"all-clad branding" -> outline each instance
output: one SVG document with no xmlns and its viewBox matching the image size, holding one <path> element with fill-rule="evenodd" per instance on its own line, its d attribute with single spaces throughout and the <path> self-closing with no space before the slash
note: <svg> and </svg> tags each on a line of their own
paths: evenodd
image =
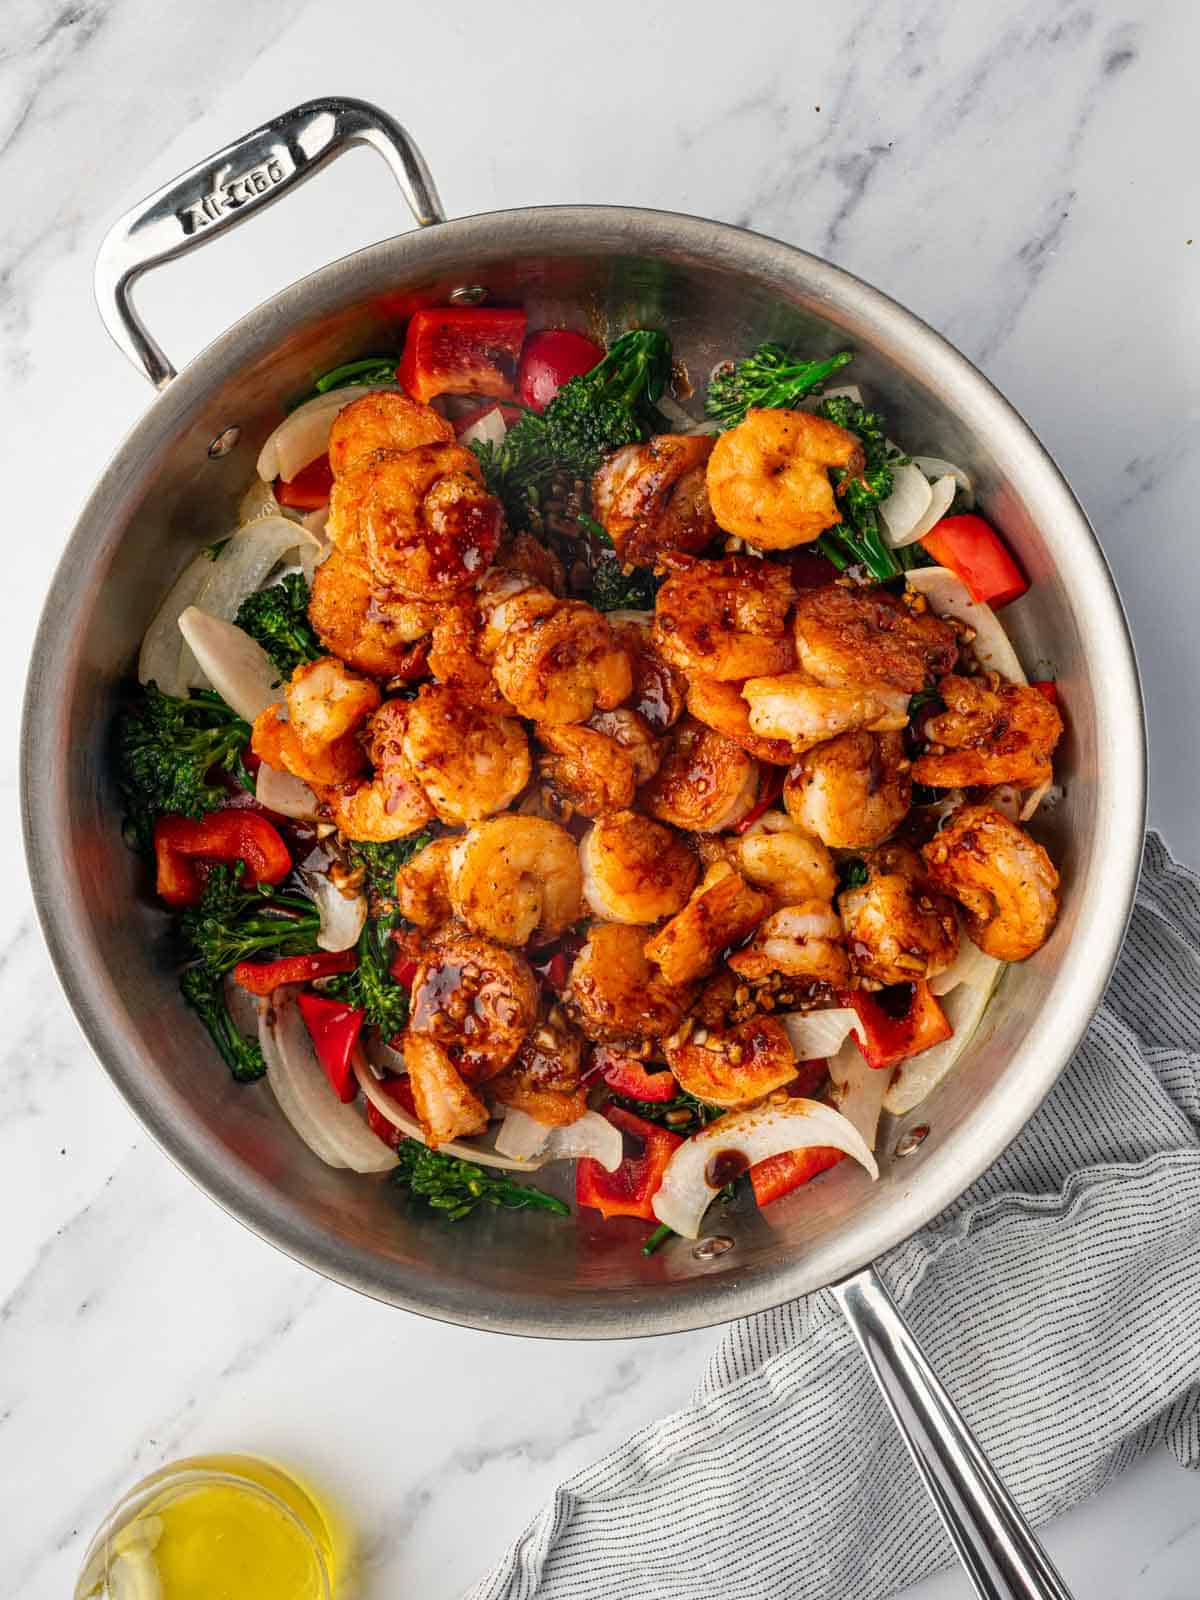
<svg viewBox="0 0 1200 1600">
<path fill-rule="evenodd" d="M 196 234 L 235 210 L 258 198 L 282 182 L 295 171 L 295 165 L 285 147 L 280 145 L 271 156 L 244 172 L 220 180 L 198 200 L 178 208 L 175 214 L 185 235 Z"/>
</svg>

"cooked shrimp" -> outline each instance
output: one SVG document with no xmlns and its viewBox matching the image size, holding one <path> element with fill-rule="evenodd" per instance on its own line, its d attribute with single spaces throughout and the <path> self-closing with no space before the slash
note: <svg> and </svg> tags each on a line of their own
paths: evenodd
<svg viewBox="0 0 1200 1600">
<path fill-rule="evenodd" d="M 591 927 L 587 941 L 573 964 L 565 999 L 586 1037 L 595 1041 L 619 1042 L 663 1037 L 677 1029 L 693 997 L 694 986 L 673 987 L 647 959 L 643 950 L 646 935 L 643 928 L 602 922 Z"/>
<path fill-rule="evenodd" d="M 837 913 L 827 900 L 809 900 L 774 912 L 762 922 L 749 944 L 729 957 L 728 966 L 740 976 L 753 982 L 777 972 L 789 978 L 825 983 L 832 987 L 843 987 L 850 977 L 850 965 L 842 938 L 842 925 Z"/>
<path fill-rule="evenodd" d="M 687 717 L 668 734 L 659 771 L 641 791 L 640 802 L 652 816 L 681 829 L 705 833 L 731 828 L 755 806 L 758 788 L 758 764 L 737 743 Z"/>
<path fill-rule="evenodd" d="M 494 568 L 479 583 L 475 597 L 481 624 L 479 646 L 481 658 L 491 663 L 506 632 L 520 623 L 530 623 L 555 611 L 560 603 L 559 597 L 548 588 L 519 571 Z"/>
<path fill-rule="evenodd" d="M 837 468 L 852 476 L 863 471 L 863 454 L 858 437 L 821 417 L 786 409 L 750 409 L 742 422 L 719 437 L 708 463 L 707 482 L 712 509 L 721 528 L 761 550 L 788 549 L 817 538 L 822 531 L 841 522 L 828 469 Z"/>
<path fill-rule="evenodd" d="M 554 822 L 533 816 L 508 815 L 477 824 L 456 844 L 451 859 L 450 890 L 454 911 L 464 922 L 502 944 L 523 946 L 536 936 L 543 942 L 554 938 L 581 915 L 582 881 L 577 849 L 571 834 Z"/>
<path fill-rule="evenodd" d="M 526 530 L 503 535 L 495 559 L 495 566 L 499 571 L 515 573 L 560 597 L 565 593 L 565 576 L 562 563 L 558 556 Z"/>
<path fill-rule="evenodd" d="M 380 704 L 380 690 L 374 682 L 352 671 L 337 656 L 327 656 L 297 666 L 284 692 L 290 727 L 306 753 L 313 756 L 343 737 L 354 732 Z"/>
<path fill-rule="evenodd" d="M 747 1105 L 786 1085 L 797 1076 L 796 1058 L 785 1029 L 776 1018 L 757 1015 L 722 1031 L 701 1027 L 680 1029 L 680 1035 L 665 1041 L 665 1059 L 684 1091 L 711 1104 L 729 1108 Z"/>
<path fill-rule="evenodd" d="M 728 863 L 720 862 L 711 865 L 685 905 L 645 946 L 645 956 L 659 967 L 668 983 L 680 985 L 711 973 L 724 950 L 743 941 L 771 909 L 770 898 L 751 886 Z"/>
<path fill-rule="evenodd" d="M 915 693 L 953 665 L 958 653 L 958 636 L 953 626 L 928 612 L 919 613 L 885 591 L 852 589 L 838 583 L 804 591 L 797 597 L 793 627 L 800 666 L 814 682 L 833 688 L 879 687 Z"/>
<path fill-rule="evenodd" d="M 430 1148 L 461 1138 L 484 1133 L 490 1117 L 487 1108 L 463 1080 L 443 1046 L 434 1039 L 408 1032 L 403 1039 L 403 1052 L 417 1114 Z"/>
<path fill-rule="evenodd" d="M 664 551 L 698 552 L 711 542 L 717 531 L 706 487 L 706 464 L 714 446 L 711 435 L 657 435 L 644 443 L 626 445 L 607 458 L 594 476 L 592 487 L 593 509 L 624 563 L 651 566 Z"/>
<path fill-rule="evenodd" d="M 419 446 L 453 441 L 453 425 L 431 407 L 416 401 L 400 391 L 380 391 L 367 394 L 351 402 L 338 411 L 329 433 L 328 452 L 330 466 L 335 477 L 341 477 L 360 460 L 382 449 L 408 450 Z"/>
<path fill-rule="evenodd" d="M 655 645 L 665 659 L 688 674 L 729 681 L 783 672 L 795 665 L 795 649 L 785 621 L 795 596 L 788 571 L 784 567 L 753 558 L 736 556 L 718 560 L 692 562 L 666 580 L 656 597 Z"/>
<path fill-rule="evenodd" d="M 484 656 L 482 645 L 483 625 L 473 597 L 462 596 L 438 608 L 439 615 L 434 625 L 428 663 L 432 674 L 466 703 L 488 712 L 504 712 L 511 709 L 493 680 L 490 658 Z"/>
<path fill-rule="evenodd" d="M 308 608 L 309 620 L 324 646 L 349 666 L 375 677 L 387 678 L 404 671 L 411 659 L 411 646 L 430 632 L 438 616 L 438 608 L 374 586 L 368 574 L 336 548 L 314 573 Z"/>
<path fill-rule="evenodd" d="M 1003 961 L 1022 961 L 1042 946 L 1054 924 L 1058 911 L 1057 891 L 1060 878 L 1044 849 L 1016 824 L 988 805 L 968 805 L 957 811 L 943 829 L 922 850 L 932 883 L 956 899 L 964 909 L 967 934 L 985 953 Z"/>
<path fill-rule="evenodd" d="M 423 928 L 437 928 L 448 922 L 452 914 L 449 885 L 450 858 L 457 839 L 449 835 L 433 841 L 398 868 L 395 881 L 395 904 L 400 914 L 409 921 Z"/>
<path fill-rule="evenodd" d="M 408 707 L 405 720 L 402 749 L 405 761 L 443 822 L 469 824 L 505 809 L 528 782 L 531 766 L 527 737 L 518 718 L 493 716 L 462 702 L 450 687 L 425 683 Z"/>
<path fill-rule="evenodd" d="M 632 689 L 631 661 L 603 616 L 582 601 L 556 601 L 554 609 L 543 615 L 505 627 L 496 650 L 493 666 L 494 679 L 504 696 L 521 715 L 541 723 L 573 723 L 585 721 L 598 709 L 607 710 L 621 705 Z"/>
<path fill-rule="evenodd" d="M 831 688 L 816 684 L 803 672 L 748 679 L 742 686 L 742 694 L 747 703 L 749 727 L 756 735 L 790 744 L 793 754 L 800 754 L 842 734 L 865 728 L 872 731 L 895 731 L 907 723 L 909 696 L 904 692 L 886 688 L 852 687 Z"/>
<path fill-rule="evenodd" d="M 619 642 L 629 654 L 632 666 L 633 686 L 628 704 L 656 735 L 664 733 L 678 721 L 686 709 L 687 679 L 656 651 L 653 641 L 653 613 L 609 613 L 609 621 Z"/>
<path fill-rule="evenodd" d="M 267 765 L 289 773 L 317 788 L 350 781 L 367 765 L 365 752 L 355 733 L 350 732 L 325 745 L 308 750 L 302 744 L 290 722 L 282 718 L 280 706 L 269 706 L 254 720 L 250 749 Z"/>
<path fill-rule="evenodd" d="M 891 844 L 878 849 L 867 858 L 868 876 L 865 884 L 842 891 L 838 903 L 848 946 L 859 974 L 886 986 L 931 977 L 953 965 L 959 946 L 958 917 L 950 900 L 933 888 L 920 855 L 907 844 Z"/>
<path fill-rule="evenodd" d="M 601 817 L 583 838 L 579 846 L 584 898 L 593 913 L 611 922 L 649 925 L 673 915 L 684 906 L 700 874 L 696 858 L 681 838 L 670 829 L 628 809 Z"/>
<path fill-rule="evenodd" d="M 747 881 L 771 896 L 778 908 L 813 899 L 831 901 L 837 885 L 837 874 L 829 851 L 820 840 L 803 829 L 781 811 L 771 809 L 757 819 L 743 835 L 728 841 L 729 859 Z"/>
<path fill-rule="evenodd" d="M 545 752 L 539 760 L 539 772 L 578 811 L 591 818 L 629 807 L 638 786 L 654 775 L 660 762 L 658 743 L 635 712 L 619 709 L 595 714 L 586 724 L 540 725 L 534 730 Z"/>
<path fill-rule="evenodd" d="M 512 1066 L 490 1081 L 488 1091 L 491 1098 L 500 1103 L 521 1110 L 545 1126 L 559 1126 L 576 1121 L 588 1109 L 586 1090 L 581 1082 L 584 1039 L 569 1024 L 556 1004 L 537 1024 L 524 1042 Z"/>
<path fill-rule="evenodd" d="M 738 684 L 693 676 L 688 681 L 687 710 L 699 721 L 733 740 L 757 759 L 772 764 L 788 766 L 794 760 L 796 752 L 789 740 L 767 738 L 753 732 L 749 718 L 750 707 Z"/>
<path fill-rule="evenodd" d="M 386 701 L 372 716 L 367 727 L 367 754 L 376 771 L 373 781 L 341 785 L 323 795 L 332 820 L 351 840 L 387 842 L 411 835 L 433 819 L 434 811 L 404 753 L 404 739 L 410 703 L 399 699 Z"/>
<path fill-rule="evenodd" d="M 445 442 L 403 451 L 382 451 L 355 466 L 347 477 L 335 483 L 330 515 L 331 539 L 354 559 L 365 561 L 378 582 L 419 600 L 434 601 L 448 599 L 480 577 L 491 562 L 498 545 L 503 514 L 499 502 L 484 489 L 480 463 L 468 449 Z"/>
<path fill-rule="evenodd" d="M 435 938 L 423 956 L 414 975 L 408 1037 L 423 1036 L 437 1041 L 461 1075 L 473 1084 L 489 1079 L 512 1063 L 537 1017 L 538 985 L 524 957 L 480 937 L 453 928 Z"/>
<path fill-rule="evenodd" d="M 999 682 L 994 688 L 983 680 L 950 675 L 942 677 L 937 689 L 947 709 L 927 719 L 923 731 L 932 745 L 946 747 L 921 756 L 914 764 L 914 781 L 940 788 L 1011 784 L 1032 790 L 1052 778 L 1051 757 L 1064 728 L 1057 708 L 1035 687 Z"/>
<path fill-rule="evenodd" d="M 832 848 L 866 848 L 883 842 L 900 825 L 911 803 L 911 774 L 899 734 L 856 732 L 841 735 L 810 750 L 787 775 L 783 795 L 785 808 L 794 821 Z"/>
</svg>

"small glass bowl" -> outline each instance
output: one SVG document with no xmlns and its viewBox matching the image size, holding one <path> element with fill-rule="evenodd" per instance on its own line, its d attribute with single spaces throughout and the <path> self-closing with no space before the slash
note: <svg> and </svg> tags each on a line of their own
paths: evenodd
<svg viewBox="0 0 1200 1600">
<path fill-rule="evenodd" d="M 333 1543 L 323 1514 L 306 1490 L 292 1477 L 268 1461 L 244 1454 L 184 1458 L 147 1476 L 126 1493 L 105 1518 L 90 1543 L 74 1593 L 74 1600 L 177 1600 L 179 1586 L 164 1587 L 154 1551 L 163 1526 L 158 1514 L 175 1502 L 201 1489 L 222 1488 L 258 1501 L 293 1529 L 312 1560 L 302 1600 L 332 1600 Z M 188 1595 L 209 1592 L 188 1581 Z"/>
</svg>

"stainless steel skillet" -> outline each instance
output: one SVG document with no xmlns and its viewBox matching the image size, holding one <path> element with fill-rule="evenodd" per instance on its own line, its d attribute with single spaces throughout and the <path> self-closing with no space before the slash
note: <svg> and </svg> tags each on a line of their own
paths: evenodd
<svg viewBox="0 0 1200 1600">
<path fill-rule="evenodd" d="M 363 102 L 329 99 L 296 108 L 211 157 L 128 213 L 105 240 L 96 274 L 102 314 L 113 336 L 161 392 L 107 468 L 66 547 L 37 636 L 26 695 L 22 787 L 27 854 L 42 924 L 65 990 L 92 1045 L 131 1106 L 170 1156 L 225 1208 L 274 1244 L 329 1276 L 409 1310 L 486 1329 L 550 1337 L 611 1337 L 668 1332 L 721 1322 L 832 1284 L 981 1595 L 1062 1595 L 1064 1591 L 917 1350 L 869 1263 L 941 1211 L 999 1155 L 1047 1093 L 1085 1029 L 1118 952 L 1135 887 L 1144 821 L 1144 731 L 1134 659 L 1118 597 L 1087 520 L 1052 461 L 1017 414 L 970 364 L 925 324 L 850 274 L 777 241 L 701 219 L 611 206 L 513 210 L 446 222 L 422 159 L 398 123 Z M 857 381 L 881 400 L 906 444 L 963 462 L 1034 583 L 1005 617 L 1026 660 L 1054 670 L 1071 723 L 1059 770 L 1067 793 L 1042 832 L 1064 873 L 1063 919 L 1034 960 L 1010 970 L 958 1070 L 913 1114 L 882 1129 L 879 1184 L 844 1165 L 764 1214 L 727 1212 L 697 1246 L 677 1240 L 648 1261 L 633 1246 L 633 1230 L 581 1216 L 556 1228 L 535 1214 L 480 1219 L 454 1231 L 401 1205 L 386 1185 L 326 1169 L 299 1146 L 262 1089 L 232 1086 L 178 998 L 161 922 L 120 839 L 106 755 L 114 697 L 164 589 L 198 545 L 226 531 L 282 398 L 305 387 L 314 371 L 394 341 L 396 323 L 415 305 L 486 297 L 525 304 L 533 322 L 620 328 L 634 321 L 664 327 L 693 374 L 767 336 L 819 351 L 851 345 Z M 387 159 L 421 227 L 330 264 L 249 313 L 177 374 L 133 311 L 129 292 L 140 273 L 207 240 L 285 195 L 344 148 L 365 142 Z"/>
</svg>

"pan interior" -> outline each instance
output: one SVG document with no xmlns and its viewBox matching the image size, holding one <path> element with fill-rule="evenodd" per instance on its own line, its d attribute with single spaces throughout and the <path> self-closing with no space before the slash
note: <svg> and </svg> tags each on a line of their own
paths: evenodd
<svg viewBox="0 0 1200 1600">
<path fill-rule="evenodd" d="M 944 1207 L 1001 1152 L 1055 1079 L 1097 1003 L 1124 929 L 1141 848 L 1144 750 L 1135 672 L 1119 606 L 1087 523 L 1055 468 L 1024 425 L 981 377 L 931 330 L 855 279 L 788 247 L 719 225 L 653 213 L 581 208 L 476 217 L 382 243 L 302 281 L 247 317 L 200 356 L 150 409 L 102 479 L 64 556 L 40 631 L 27 694 L 23 779 L 28 852 L 41 915 L 67 992 L 101 1060 L 164 1149 L 222 1204 L 279 1246 L 342 1281 L 425 1314 L 509 1331 L 575 1337 L 659 1332 L 723 1320 L 813 1289 L 863 1264 Z M 1037 957 L 1009 972 L 959 1069 L 903 1125 L 884 1123 L 877 1185 L 847 1162 L 762 1215 L 749 1205 L 713 1210 L 709 1228 L 732 1245 L 715 1255 L 676 1239 L 648 1260 L 638 1250 L 647 1227 L 584 1210 L 572 1218 L 487 1212 L 451 1227 L 380 1180 L 329 1170 L 305 1150 L 276 1111 L 267 1087 L 233 1085 L 199 1025 L 180 1003 L 166 937 L 141 867 L 122 844 L 107 747 L 112 716 L 147 623 L 174 576 L 199 546 L 229 532 L 261 443 L 281 415 L 280 403 L 333 363 L 395 345 L 397 323 L 417 304 L 441 304 L 459 284 L 484 284 L 492 301 L 525 304 L 533 326 L 566 324 L 609 335 L 634 324 L 663 327 L 698 388 L 714 364 L 769 337 L 818 355 L 853 348 L 852 378 L 886 411 L 893 435 L 912 451 L 951 458 L 971 473 L 982 511 L 1001 527 L 1033 582 L 1029 594 L 1004 613 L 1027 666 L 1058 680 L 1070 727 L 1057 767 L 1065 798 L 1036 828 L 1063 871 L 1063 918 Z M 916 1158 L 890 1156 L 906 1124 L 931 1128 Z M 233 453 L 210 459 L 209 442 L 232 425 L 241 431 Z"/>
</svg>

